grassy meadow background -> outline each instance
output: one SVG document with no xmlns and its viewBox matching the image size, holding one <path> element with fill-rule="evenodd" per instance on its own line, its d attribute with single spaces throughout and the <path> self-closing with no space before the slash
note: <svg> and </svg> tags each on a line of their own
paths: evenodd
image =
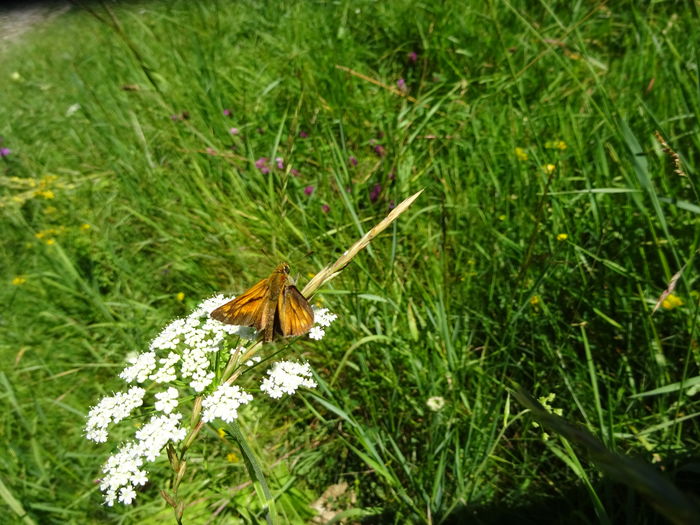
<svg viewBox="0 0 700 525">
<path fill-rule="evenodd" d="M 698 417 L 697 266 L 699 200 L 696 183 L 700 147 L 697 6 L 692 2 L 580 2 L 246 1 L 123 2 L 69 9 L 0 50 L 0 147 L 8 150 L 0 159 L 0 315 L 1 399 L 0 510 L 11 523 L 158 523 L 175 521 L 158 491 L 168 476 L 167 460 L 160 459 L 133 506 L 104 507 L 95 479 L 116 441 L 99 446 L 83 438 L 84 417 L 99 398 L 124 388 L 117 376 L 128 354 L 144 350 L 164 325 L 215 293 L 239 293 L 286 259 L 302 285 L 410 194 L 425 188 L 417 202 L 315 298 L 340 316 L 322 341 L 299 340 L 288 357 L 308 359 L 318 374 L 319 389 L 278 401 L 259 399 L 241 411 L 239 422 L 265 469 L 282 523 L 325 522 L 332 517 L 371 523 L 543 523 L 665 523 L 637 492 L 601 474 L 583 449 L 534 423 L 506 388 L 517 382 L 535 397 L 557 394 L 551 403 L 569 421 L 587 428 L 611 450 L 653 464 L 683 492 L 698 494 Z M 265 515 L 235 448 L 217 438 L 214 426 L 196 444 L 180 494 L 186 499 L 185 523 L 258 523 Z M 676 290 L 653 315 L 655 302 L 681 267 Z M 680 158 L 677 165 L 653 135 L 657 130 Z M 445 400 L 438 412 L 425 405 L 435 395 Z M 329 512 L 320 520 L 310 505 L 319 501 Z M 265 156 L 270 173 L 255 166 Z"/>
</svg>

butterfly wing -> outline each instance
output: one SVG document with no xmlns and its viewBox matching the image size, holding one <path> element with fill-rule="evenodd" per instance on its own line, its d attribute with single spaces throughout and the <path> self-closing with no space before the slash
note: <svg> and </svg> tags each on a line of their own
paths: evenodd
<svg viewBox="0 0 700 525">
<path fill-rule="evenodd" d="M 268 297 L 270 284 L 268 279 L 263 279 L 244 293 L 231 301 L 215 309 L 210 315 L 212 318 L 224 323 L 242 326 L 252 326 L 261 331 L 266 309 L 269 305 Z"/>
<path fill-rule="evenodd" d="M 304 334 L 312 327 L 314 319 L 314 313 L 305 297 L 300 293 L 296 287 L 292 285 L 287 285 L 278 297 L 276 321 L 276 330 L 283 336 L 295 336 Z"/>
</svg>

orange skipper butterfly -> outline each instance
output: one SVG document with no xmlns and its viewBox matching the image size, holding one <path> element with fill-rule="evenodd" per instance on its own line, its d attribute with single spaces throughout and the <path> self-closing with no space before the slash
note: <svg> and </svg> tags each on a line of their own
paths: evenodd
<svg viewBox="0 0 700 525">
<path fill-rule="evenodd" d="M 223 323 L 244 326 L 250 326 L 262 333 L 264 342 L 270 342 L 276 334 L 284 337 L 301 335 L 309 331 L 313 324 L 314 314 L 307 300 L 290 281 L 289 274 L 290 270 L 287 263 L 280 263 L 269 277 L 260 281 L 238 297 L 214 310 L 209 316 Z"/>
</svg>

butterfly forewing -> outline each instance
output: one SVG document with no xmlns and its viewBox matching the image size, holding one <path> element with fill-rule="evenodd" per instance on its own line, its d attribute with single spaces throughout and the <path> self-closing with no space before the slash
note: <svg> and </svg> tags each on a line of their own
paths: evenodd
<svg viewBox="0 0 700 525">
<path fill-rule="evenodd" d="M 211 313 L 211 317 L 224 323 L 245 326 L 253 326 L 260 331 L 267 303 L 267 298 L 269 291 L 269 279 L 263 279 L 243 294 L 229 302 L 216 309 Z"/>
<path fill-rule="evenodd" d="M 313 324 L 314 317 L 314 313 L 305 297 L 300 293 L 296 287 L 288 284 L 278 298 L 277 313 L 278 329 L 282 336 L 294 336 L 301 335 L 307 332 Z"/>
</svg>

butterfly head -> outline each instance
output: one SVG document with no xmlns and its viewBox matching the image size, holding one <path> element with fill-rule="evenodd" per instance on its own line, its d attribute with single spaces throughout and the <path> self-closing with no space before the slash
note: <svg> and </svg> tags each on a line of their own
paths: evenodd
<svg viewBox="0 0 700 525">
<path fill-rule="evenodd" d="M 290 273 L 290 269 L 288 264 L 286 262 L 282 262 L 284 263 L 281 263 L 275 268 L 274 273 L 279 273 L 287 275 Z"/>
</svg>

